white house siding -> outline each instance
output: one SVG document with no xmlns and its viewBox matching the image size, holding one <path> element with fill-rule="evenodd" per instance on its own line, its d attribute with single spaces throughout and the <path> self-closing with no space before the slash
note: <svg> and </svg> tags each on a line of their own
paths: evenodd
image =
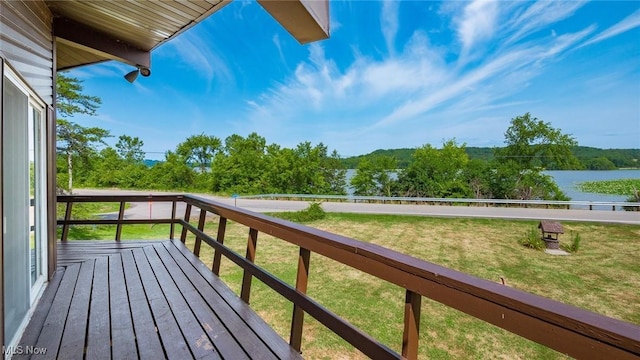
<svg viewBox="0 0 640 360">
<path fill-rule="evenodd" d="M 47 105 L 53 106 L 53 85 L 54 49 L 52 31 L 52 15 L 43 1 L 10 1 L 0 0 L 0 54 L 25 80 Z"/>
</svg>

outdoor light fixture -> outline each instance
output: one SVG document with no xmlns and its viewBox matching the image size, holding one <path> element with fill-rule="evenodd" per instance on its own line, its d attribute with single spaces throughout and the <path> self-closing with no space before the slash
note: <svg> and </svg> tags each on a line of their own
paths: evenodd
<svg viewBox="0 0 640 360">
<path fill-rule="evenodd" d="M 140 74 L 145 77 L 146 77 L 150 76 L 151 72 L 149 68 L 145 67 L 138 67 L 137 69 L 132 71 L 128 73 L 124 76 L 127 81 L 131 83 L 135 81 L 138 76 L 138 74 Z"/>
<path fill-rule="evenodd" d="M 138 76 L 139 72 L 139 68 L 135 70 L 130 72 L 125 75 L 125 79 L 131 83 L 133 83 Z"/>
</svg>

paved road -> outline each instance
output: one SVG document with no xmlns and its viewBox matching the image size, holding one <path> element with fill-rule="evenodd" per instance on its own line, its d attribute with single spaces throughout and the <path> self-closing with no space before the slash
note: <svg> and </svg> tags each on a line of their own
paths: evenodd
<svg viewBox="0 0 640 360">
<path fill-rule="evenodd" d="M 640 225 L 640 212 L 592 210 L 540 209 L 485 207 L 445 206 L 431 205 L 414 205 L 355 203 L 326 202 L 322 205 L 325 211 L 332 212 L 382 214 L 394 214 L 443 217 L 464 217 L 543 220 L 600 222 L 619 223 Z M 308 202 L 304 201 L 237 199 L 207 195 L 197 195 L 205 198 L 257 212 L 269 212 L 296 211 L 308 207 Z M 126 211 L 126 217 L 131 218 L 156 218 L 169 217 L 171 213 L 171 203 L 148 203 L 146 204 L 137 204 Z M 162 192 L 153 192 L 118 190 L 83 190 L 76 190 L 77 195 L 114 195 L 121 194 L 132 195 L 167 194 Z M 178 208 L 178 214 L 184 214 L 184 206 Z"/>
</svg>

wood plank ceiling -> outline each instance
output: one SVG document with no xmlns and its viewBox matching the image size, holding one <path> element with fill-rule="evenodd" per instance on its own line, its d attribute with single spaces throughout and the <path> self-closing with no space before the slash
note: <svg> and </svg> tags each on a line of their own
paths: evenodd
<svg viewBox="0 0 640 360">
<path fill-rule="evenodd" d="M 141 68 L 150 68 L 150 52 L 160 45 L 196 24 L 228 4 L 232 0 L 189 0 L 167 1 L 120 0 L 112 1 L 80 0 L 76 1 L 62 0 L 43 0 L 54 15 L 53 32 L 56 43 L 56 69 L 61 70 L 108 60 L 117 60 Z M 329 38 L 329 9 L 328 0 L 285 0 L 281 1 L 259 0 L 260 4 L 295 38 L 302 44 Z"/>
<path fill-rule="evenodd" d="M 102 61 L 115 59 L 132 65 L 151 66 L 138 57 L 129 58 L 128 53 L 147 53 L 178 34 L 194 25 L 226 5 L 231 0 L 182 0 L 180 1 L 44 1 L 55 16 L 54 27 L 57 49 L 57 69 L 61 70 Z"/>
</svg>

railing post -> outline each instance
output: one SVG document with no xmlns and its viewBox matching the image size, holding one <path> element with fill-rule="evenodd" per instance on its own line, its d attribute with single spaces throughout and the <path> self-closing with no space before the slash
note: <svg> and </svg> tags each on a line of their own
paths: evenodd
<svg viewBox="0 0 640 360">
<path fill-rule="evenodd" d="M 206 210 L 202 209 L 200 209 L 200 213 L 198 225 L 198 230 L 203 231 L 206 219 Z M 193 252 L 195 255 L 199 257 L 202 239 L 200 237 L 196 236 Z"/>
<path fill-rule="evenodd" d="M 69 228 L 69 224 L 68 223 L 71 219 L 72 210 L 73 202 L 70 201 L 66 203 L 65 216 L 65 223 L 64 223 L 61 237 L 61 241 L 67 241 Z"/>
<path fill-rule="evenodd" d="M 184 221 L 188 223 L 190 219 L 191 210 L 192 206 L 191 204 L 187 204 L 186 206 L 184 218 Z M 183 226 L 180 239 L 182 243 L 185 243 L 187 234 L 187 228 Z"/>
<path fill-rule="evenodd" d="M 117 227 L 115 241 L 120 241 L 121 239 L 122 221 L 124 217 L 125 203 L 126 202 L 120 202 L 119 212 L 118 217 L 118 222 Z"/>
<path fill-rule="evenodd" d="M 421 295 L 406 289 L 404 320 L 404 327 L 402 349 L 402 356 L 407 359 L 418 359 L 418 354 L 419 326 L 420 323 Z"/>
<path fill-rule="evenodd" d="M 173 222 L 175 219 L 177 207 L 177 203 L 176 200 L 173 200 L 172 203 L 172 208 L 171 219 L 172 221 L 170 225 L 170 236 L 169 238 L 173 240 L 174 239 L 175 223 Z"/>
<path fill-rule="evenodd" d="M 224 244 L 224 238 L 225 236 L 227 219 L 223 217 L 220 217 L 219 220 L 217 235 L 216 241 L 220 243 L 220 244 Z M 219 275 L 219 273 L 221 262 L 221 257 L 222 253 L 217 249 L 214 251 L 214 255 L 212 267 L 212 271 L 215 275 Z"/>
<path fill-rule="evenodd" d="M 290 346 L 300 353 L 301 350 L 301 345 L 303 328 L 304 318 L 304 312 L 298 305 L 294 304 L 291 327 L 290 338 Z M 296 290 L 306 295 L 309 269 L 310 257 L 310 250 L 301 247 L 299 252 L 296 285 Z"/>
<path fill-rule="evenodd" d="M 248 239 L 246 255 L 246 259 L 253 263 L 254 263 L 255 259 L 257 242 L 258 232 L 255 228 L 250 228 Z M 245 303 L 249 304 L 250 299 L 250 295 L 252 276 L 246 269 L 244 271 L 241 292 L 241 298 Z"/>
</svg>

